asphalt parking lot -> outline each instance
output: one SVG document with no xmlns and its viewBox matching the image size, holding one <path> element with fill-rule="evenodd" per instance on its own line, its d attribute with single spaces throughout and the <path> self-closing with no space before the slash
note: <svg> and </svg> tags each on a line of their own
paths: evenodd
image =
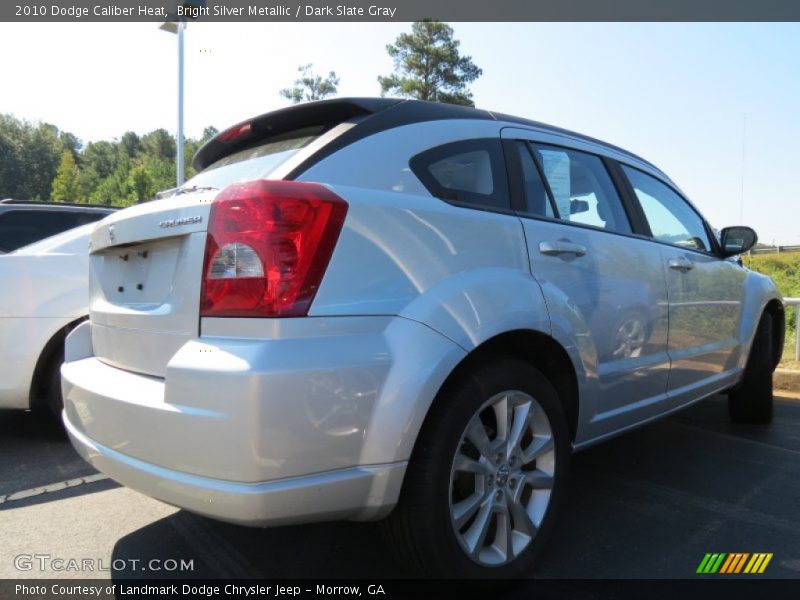
<svg viewBox="0 0 800 600">
<path fill-rule="evenodd" d="M 642 429 L 575 455 L 569 494 L 550 548 L 535 575 L 544 578 L 691 578 L 706 552 L 772 552 L 775 556 L 762 577 L 800 578 L 800 399 L 776 398 L 775 421 L 769 426 L 736 426 L 728 421 L 725 398 L 720 395 Z M 143 571 L 140 565 L 154 558 L 193 560 L 193 571 L 174 574 L 183 577 L 268 578 L 394 577 L 403 575 L 374 524 L 338 523 L 256 530 L 211 521 L 165 505 L 103 479 L 77 457 L 58 426 L 42 424 L 25 412 L 0 411 L 0 578 L 39 577 L 161 577 L 174 573 Z M 35 564 L 27 571 L 17 569 L 15 556 L 34 554 L 101 561 L 105 566 L 138 560 L 137 566 L 83 573 L 67 571 L 42 573 Z"/>
</svg>

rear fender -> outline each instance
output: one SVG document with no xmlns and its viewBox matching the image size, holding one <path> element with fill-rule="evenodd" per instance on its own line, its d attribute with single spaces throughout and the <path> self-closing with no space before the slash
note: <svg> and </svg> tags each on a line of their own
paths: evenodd
<svg viewBox="0 0 800 600">
<path fill-rule="evenodd" d="M 397 348 L 392 354 L 397 358 L 383 387 L 364 442 L 360 464 L 375 464 L 409 459 L 418 435 L 429 409 L 447 378 L 468 354 L 496 336 L 509 331 L 529 330 L 551 335 L 551 328 L 547 309 L 539 283 L 528 274 L 514 269 L 478 269 L 458 274 L 435 285 L 405 307 L 396 323 L 387 333 L 390 348 Z M 427 330 L 449 340 L 448 344 L 432 343 L 433 339 L 409 339 L 408 335 L 425 338 L 430 335 L 401 324 L 410 321 L 425 325 Z"/>
</svg>

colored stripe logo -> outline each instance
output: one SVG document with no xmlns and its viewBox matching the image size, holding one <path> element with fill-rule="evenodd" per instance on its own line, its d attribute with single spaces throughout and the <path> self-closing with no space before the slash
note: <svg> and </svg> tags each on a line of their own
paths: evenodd
<svg viewBox="0 0 800 600">
<path fill-rule="evenodd" d="M 773 553 L 706 553 L 695 573 L 702 574 L 759 574 L 764 573 L 767 566 L 773 557 Z"/>
</svg>

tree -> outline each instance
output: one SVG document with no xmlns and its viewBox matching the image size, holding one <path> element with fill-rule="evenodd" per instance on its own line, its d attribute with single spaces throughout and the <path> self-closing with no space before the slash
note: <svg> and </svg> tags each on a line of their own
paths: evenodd
<svg viewBox="0 0 800 600">
<path fill-rule="evenodd" d="M 213 126 L 207 126 L 204 130 L 201 138 L 198 143 L 201 146 L 206 143 L 211 139 L 219 134 L 219 130 Z"/>
<path fill-rule="evenodd" d="M 126 154 L 122 154 L 113 172 L 99 183 L 91 193 L 88 201 L 93 204 L 124 205 L 129 203 L 129 195 L 128 180 L 131 167 L 131 161 Z"/>
<path fill-rule="evenodd" d="M 140 149 L 141 142 L 139 136 L 133 132 L 129 131 L 122 135 L 122 138 L 119 143 L 119 147 L 124 154 L 130 158 L 133 158 Z"/>
<path fill-rule="evenodd" d="M 79 170 L 75 161 L 72 151 L 65 149 L 61 156 L 61 160 L 52 184 L 51 198 L 53 201 L 72 202 L 80 201 L 82 194 L 80 175 Z"/>
<path fill-rule="evenodd" d="M 175 139 L 164 129 L 157 129 L 143 136 L 128 131 L 118 140 L 89 142 L 85 145 L 75 136 L 47 123 L 33 124 L 10 115 L 0 114 L 0 198 L 76 201 L 123 206 L 152 198 L 157 191 L 175 187 Z M 186 172 L 190 177 L 194 172 L 189 163 L 199 147 L 219 132 L 214 127 L 206 127 L 200 140 L 186 138 L 185 150 Z"/>
<path fill-rule="evenodd" d="M 65 149 L 65 139 L 75 137 L 59 131 L 55 126 L 43 123 L 34 126 L 28 122 L 17 119 L 11 115 L 0 115 L 0 198 L 11 198 L 27 200 L 35 200 L 48 199 L 62 153 Z"/>
<path fill-rule="evenodd" d="M 59 133 L 59 139 L 62 145 L 65 150 L 69 150 L 74 154 L 72 155 L 77 155 L 82 145 L 81 140 L 71 133 L 63 131 Z"/>
<path fill-rule="evenodd" d="M 174 160 L 176 155 L 176 140 L 171 136 L 167 130 L 159 128 L 143 136 L 140 141 L 140 151 L 151 156 L 157 156 L 168 159 Z"/>
<path fill-rule="evenodd" d="M 296 104 L 305 101 L 311 101 L 320 100 L 337 93 L 340 79 L 334 71 L 330 71 L 327 77 L 323 79 L 320 75 L 316 75 L 312 70 L 312 64 L 298 66 L 298 72 L 302 74 L 294 83 L 294 87 L 286 88 L 280 91 L 281 95 Z"/>
<path fill-rule="evenodd" d="M 157 190 L 153 177 L 145 165 L 139 165 L 130 170 L 127 184 L 129 189 L 128 198 L 132 203 L 138 203 L 149 199 L 153 197 Z"/>
<path fill-rule="evenodd" d="M 461 56 L 459 51 L 460 41 L 453 39 L 453 29 L 445 23 L 434 21 L 420 21 L 413 24 L 411 33 L 403 33 L 391 44 L 386 46 L 387 51 L 394 61 L 395 71 L 392 75 L 378 77 L 383 95 L 391 93 L 404 97 L 454 104 L 473 106 L 472 94 L 466 85 L 482 76 L 482 70 L 474 64 L 470 56 Z"/>
</svg>

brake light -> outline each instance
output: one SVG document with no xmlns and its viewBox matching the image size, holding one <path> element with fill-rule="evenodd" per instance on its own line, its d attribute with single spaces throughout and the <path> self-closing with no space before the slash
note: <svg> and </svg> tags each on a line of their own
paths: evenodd
<svg viewBox="0 0 800 600">
<path fill-rule="evenodd" d="M 259 180 L 233 184 L 221 191 L 212 203 L 205 252 L 200 316 L 298 317 L 306 315 L 327 267 L 342 227 L 348 207 L 347 203 L 324 186 L 313 183 L 285 181 Z"/>
<path fill-rule="evenodd" d="M 229 142 L 250 133 L 252 129 L 252 123 L 248 122 L 240 123 L 218 134 L 217 139 L 224 142 Z"/>
</svg>

